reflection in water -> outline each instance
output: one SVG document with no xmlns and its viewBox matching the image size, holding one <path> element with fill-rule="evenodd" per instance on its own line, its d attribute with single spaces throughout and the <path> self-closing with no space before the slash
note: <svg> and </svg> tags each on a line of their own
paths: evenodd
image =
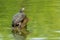
<svg viewBox="0 0 60 40">
<path fill-rule="evenodd" d="M 26 40 L 26 37 L 22 35 L 16 34 L 14 34 L 14 36 L 15 40 Z"/>
<path fill-rule="evenodd" d="M 15 39 L 16 40 L 26 40 L 27 35 L 29 32 L 29 31 L 25 29 L 21 29 L 20 31 L 16 31 L 16 30 L 12 32 Z"/>
</svg>

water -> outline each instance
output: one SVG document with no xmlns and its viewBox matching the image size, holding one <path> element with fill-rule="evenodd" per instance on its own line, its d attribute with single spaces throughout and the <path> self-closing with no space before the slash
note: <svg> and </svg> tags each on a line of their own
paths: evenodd
<svg viewBox="0 0 60 40">
<path fill-rule="evenodd" d="M 25 37 L 21 35 L 15 34 L 14 36 L 15 40 L 26 40 L 26 37 Z"/>
<path fill-rule="evenodd" d="M 47 38 L 32 38 L 29 40 L 45 40 Z"/>
</svg>

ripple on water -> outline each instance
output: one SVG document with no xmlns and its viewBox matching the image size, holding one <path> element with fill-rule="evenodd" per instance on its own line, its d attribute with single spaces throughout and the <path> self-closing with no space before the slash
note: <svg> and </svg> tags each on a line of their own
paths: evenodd
<svg viewBox="0 0 60 40">
<path fill-rule="evenodd" d="M 47 38 L 32 38 L 29 40 L 45 40 Z"/>
<path fill-rule="evenodd" d="M 59 33 L 60 33 L 60 30 L 56 31 L 53 31 Z"/>
</svg>

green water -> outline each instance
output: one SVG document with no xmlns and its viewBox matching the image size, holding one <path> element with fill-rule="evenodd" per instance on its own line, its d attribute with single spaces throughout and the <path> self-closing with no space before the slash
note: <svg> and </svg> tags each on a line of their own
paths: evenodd
<svg viewBox="0 0 60 40">
<path fill-rule="evenodd" d="M 12 16 L 17 13 L 22 6 L 26 7 L 25 8 L 25 12 L 29 19 L 28 28 L 29 32 L 30 31 L 32 32 L 28 35 L 27 40 L 28 38 L 39 37 L 39 38 L 42 37 L 47 37 L 48 39 L 49 40 L 60 40 L 58 38 L 56 39 L 49 39 L 52 38 L 60 37 L 60 33 L 56 32 L 53 32 L 57 30 L 58 31 L 59 30 L 60 32 L 60 0 L 0 0 L 0 40 L 14 40 L 13 36 L 11 32 L 11 24 Z"/>
</svg>

